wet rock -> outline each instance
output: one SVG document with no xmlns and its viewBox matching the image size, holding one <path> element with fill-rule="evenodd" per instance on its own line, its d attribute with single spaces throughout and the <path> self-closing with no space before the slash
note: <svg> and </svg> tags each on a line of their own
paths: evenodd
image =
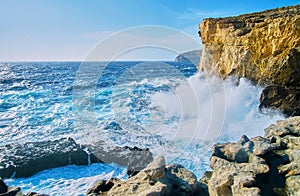
<svg viewBox="0 0 300 196">
<path fill-rule="evenodd" d="M 0 177 L 0 194 L 2 194 L 6 192 L 7 192 L 8 188 L 8 187 Z"/>
<path fill-rule="evenodd" d="M 122 181 L 114 184 L 114 186 L 108 191 L 103 193 L 109 195 L 207 195 L 205 188 L 204 190 L 205 185 L 201 186 L 203 183 L 198 182 L 196 176 L 191 172 L 180 165 L 166 165 L 163 157 L 158 157 L 154 162 L 150 163 L 147 167 L 134 176 L 125 181 Z"/>
<path fill-rule="evenodd" d="M 259 107 L 261 111 L 265 108 L 278 109 L 282 111 L 282 113 L 288 116 L 299 116 L 300 114 L 300 87 L 288 87 L 280 85 L 270 85 L 265 88 L 262 92 L 260 99 L 260 105 Z"/>
<path fill-rule="evenodd" d="M 23 196 L 23 195 L 20 188 L 13 187 L 9 187 L 5 184 L 1 178 L 0 179 L 0 196 Z"/>
<path fill-rule="evenodd" d="M 84 147 L 89 149 L 88 150 L 91 154 L 91 162 L 94 163 L 98 162 L 111 163 L 116 163 L 120 165 L 127 166 L 128 168 L 128 175 L 131 176 L 135 175 L 138 172 L 146 167 L 149 162 L 153 161 L 153 156 L 149 149 L 148 148 L 144 149 L 138 148 L 139 147 L 134 147 L 132 148 L 127 146 L 123 147 L 115 146 L 111 146 L 107 145 L 104 141 L 100 141 L 91 145 L 87 145 Z"/>
<path fill-rule="evenodd" d="M 70 138 L 64 138 L 54 141 L 30 142 L 23 144 L 8 144 L 4 146 L 0 146 L 0 177 L 4 178 L 17 177 L 27 177 L 43 170 L 72 164 L 79 165 L 87 165 L 90 163 L 116 163 L 128 167 L 128 175 L 132 176 L 144 168 L 153 160 L 152 155 L 149 149 L 143 149 L 136 147 L 131 148 L 127 146 L 123 147 L 108 145 L 105 141 L 100 141 L 92 145 L 80 145 Z"/>
<path fill-rule="evenodd" d="M 25 195 L 27 196 L 48 196 L 50 195 L 35 193 L 37 192 L 30 192 Z"/>
<path fill-rule="evenodd" d="M 4 178 L 17 177 L 27 177 L 32 175 L 40 171 L 47 169 L 64 166 L 71 164 L 82 165 L 88 165 L 88 156 L 86 152 L 82 150 L 82 149 L 73 139 L 69 138 L 63 138 L 58 140 L 52 141 L 30 142 L 23 144 L 9 144 L 0 147 L 0 177 Z"/>
</svg>

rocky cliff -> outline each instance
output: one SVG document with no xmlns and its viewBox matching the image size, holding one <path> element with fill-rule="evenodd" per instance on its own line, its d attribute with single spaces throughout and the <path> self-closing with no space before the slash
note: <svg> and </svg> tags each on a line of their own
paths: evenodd
<svg viewBox="0 0 300 196">
<path fill-rule="evenodd" d="M 282 101 L 285 105 L 279 105 L 280 97 L 276 93 L 284 89 L 288 96 L 290 87 L 300 87 L 300 5 L 286 7 L 255 13 L 242 15 L 234 17 L 220 18 L 211 18 L 205 19 L 201 22 L 199 34 L 201 36 L 203 44 L 201 60 L 198 69 L 209 74 L 217 75 L 225 79 L 229 76 L 234 76 L 238 78 L 245 77 L 261 85 L 274 85 L 263 93 L 261 100 L 262 101 L 261 108 L 265 107 L 278 108 L 288 115 L 299 115 L 300 91 L 296 88 L 292 88 L 292 95 L 286 100 Z M 295 111 L 289 109 L 297 107 Z M 276 99 L 276 103 L 271 102 Z"/>
<path fill-rule="evenodd" d="M 236 17 L 218 18 L 214 18 L 204 19 L 199 26 L 203 45 L 202 60 L 198 68 L 225 78 L 231 75 L 238 77 L 246 77 L 261 84 L 269 84 L 269 83 L 299 86 L 300 82 L 300 71 L 299 67 L 300 57 L 300 5 L 295 6 L 280 8 L 257 13 L 241 15 Z"/>
</svg>

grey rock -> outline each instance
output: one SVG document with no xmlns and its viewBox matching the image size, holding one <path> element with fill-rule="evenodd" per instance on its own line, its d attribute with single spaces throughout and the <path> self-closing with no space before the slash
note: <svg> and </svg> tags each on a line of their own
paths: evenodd
<svg viewBox="0 0 300 196">
<path fill-rule="evenodd" d="M 122 181 L 114 184 L 110 190 L 102 193 L 102 194 L 107 195 L 208 195 L 206 185 L 202 183 L 198 182 L 196 176 L 191 172 L 180 165 L 166 165 L 164 157 L 159 157 L 151 163 L 144 169 L 134 176 L 125 181 Z M 100 183 L 104 182 L 99 181 Z"/>
<path fill-rule="evenodd" d="M 136 174 L 147 166 L 147 164 L 153 161 L 153 156 L 149 149 L 148 148 L 142 149 L 137 147 L 133 147 L 133 148 L 127 146 L 123 147 L 115 146 L 111 146 L 107 145 L 104 141 L 100 141 L 93 144 L 83 146 L 85 147 L 83 148 L 87 148 L 90 153 L 91 161 L 93 163 L 101 162 L 108 163 L 116 163 L 120 165 L 127 166 L 128 168 L 127 175 L 132 176 Z"/>
<path fill-rule="evenodd" d="M 43 170 L 67 165 L 71 164 L 82 165 L 88 165 L 88 156 L 86 152 L 81 149 L 80 145 L 76 144 L 74 140 L 70 138 L 63 138 L 58 140 L 52 141 L 30 142 L 23 144 L 9 144 L 0 147 L 0 177 L 4 178 L 17 177 L 27 177 L 32 175 L 38 172 Z"/>
<path fill-rule="evenodd" d="M 237 143 L 227 143 L 214 145 L 212 155 L 210 159 L 210 165 L 213 170 L 212 172 L 206 172 L 200 180 L 208 186 L 209 194 L 214 195 L 281 195 L 299 195 L 300 157 L 300 117 L 292 117 L 287 119 L 279 121 L 265 129 L 265 137 L 255 137 L 250 139 L 244 135 Z"/>
<path fill-rule="evenodd" d="M 23 196 L 23 195 L 20 188 L 16 187 L 11 187 L 7 186 L 1 178 L 0 179 L 0 196 Z"/>
<path fill-rule="evenodd" d="M 272 124 L 267 129 L 266 127 L 264 137 L 273 140 L 277 138 L 278 139 L 279 139 L 287 135 L 295 136 L 299 137 L 300 135 L 300 118 L 298 117 L 290 117 L 290 118 L 283 120 L 277 121 L 277 123 L 276 125 Z M 277 143 L 281 141 L 276 141 Z"/>
<path fill-rule="evenodd" d="M 265 87 L 261 94 L 260 101 L 260 105 L 259 107 L 261 111 L 265 108 L 277 109 L 281 110 L 284 115 L 289 116 L 299 116 L 300 114 L 300 87 L 288 87 L 281 85 L 272 85 Z"/>
<path fill-rule="evenodd" d="M 50 195 L 35 193 L 37 192 L 30 192 L 25 195 L 27 196 L 48 196 Z"/>
<path fill-rule="evenodd" d="M 271 143 L 268 139 L 260 137 L 255 137 L 250 140 L 247 136 L 243 135 L 239 141 L 235 143 L 231 143 L 219 144 L 214 145 L 212 153 L 213 156 L 217 156 L 221 158 L 239 163 L 247 163 L 254 160 L 259 161 L 265 161 L 260 158 L 260 155 L 262 155 L 274 149 L 278 148 L 278 146 L 274 144 Z"/>
</svg>

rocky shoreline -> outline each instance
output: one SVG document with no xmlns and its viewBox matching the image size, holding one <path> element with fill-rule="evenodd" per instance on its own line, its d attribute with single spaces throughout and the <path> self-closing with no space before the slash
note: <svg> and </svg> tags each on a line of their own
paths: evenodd
<svg viewBox="0 0 300 196">
<path fill-rule="evenodd" d="M 164 157 L 159 157 L 149 164 L 148 166 L 125 181 L 117 179 L 103 180 L 99 180 L 92 188 L 87 191 L 87 195 L 91 196 L 104 195 L 225 195 L 299 195 L 300 192 L 300 115 L 283 120 L 271 125 L 265 129 L 264 137 L 258 136 L 251 139 L 244 135 L 239 141 L 232 143 L 214 144 L 212 154 L 210 160 L 210 166 L 213 170 L 205 172 L 201 179 L 197 180 L 196 176 L 190 171 L 180 165 L 175 164 L 167 165 L 165 161 Z M 0 195 L 22 195 L 20 188 L 8 187 L 0 179 Z M 26 195 L 40 195 L 36 193 L 29 193 Z"/>
<path fill-rule="evenodd" d="M 163 157 L 158 158 L 135 176 L 123 181 L 112 179 L 107 181 L 101 180 L 92 188 L 88 191 L 87 195 L 189 195 L 258 195 L 300 195 L 300 117 L 292 117 L 285 120 L 278 121 L 276 125 L 272 125 L 265 129 L 265 133 L 264 137 L 247 138 L 244 134 L 238 142 L 233 143 L 215 144 L 213 150 L 210 160 L 210 165 L 213 171 L 207 171 L 199 181 L 193 173 L 180 165 L 166 165 Z"/>
</svg>

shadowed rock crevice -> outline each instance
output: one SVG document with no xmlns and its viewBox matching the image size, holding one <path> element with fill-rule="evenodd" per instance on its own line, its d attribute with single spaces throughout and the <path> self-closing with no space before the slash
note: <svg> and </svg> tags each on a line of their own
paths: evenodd
<svg viewBox="0 0 300 196">
<path fill-rule="evenodd" d="M 266 162 L 269 167 L 269 171 L 265 174 L 258 174 L 255 178 L 256 182 L 256 186 L 261 190 L 261 194 L 264 195 L 277 195 L 276 190 L 281 189 L 279 188 L 284 188 L 285 184 L 285 180 L 284 175 L 279 174 L 278 167 L 279 166 L 288 163 L 288 159 L 287 161 L 285 158 L 278 155 L 273 152 L 269 152 L 265 154 L 264 153 L 263 157 L 266 161 Z"/>
</svg>

